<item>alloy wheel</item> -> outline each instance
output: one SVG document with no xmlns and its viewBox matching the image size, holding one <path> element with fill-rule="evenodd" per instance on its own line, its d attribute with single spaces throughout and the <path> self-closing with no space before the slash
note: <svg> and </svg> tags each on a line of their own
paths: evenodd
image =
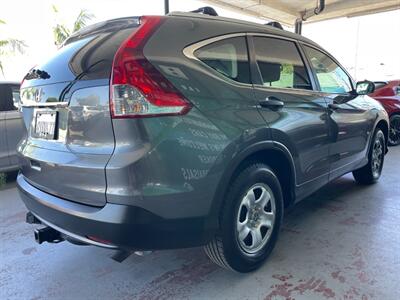
<svg viewBox="0 0 400 300">
<path fill-rule="evenodd" d="M 390 124 L 389 141 L 390 144 L 393 145 L 399 145 L 400 143 L 400 116 L 399 116 L 395 115 L 397 116 L 392 117 Z"/>
<path fill-rule="evenodd" d="M 275 198 L 271 189 L 269 186 L 263 183 L 259 183 L 254 185 L 247 191 L 240 204 L 237 219 L 237 238 L 240 246 L 243 251 L 250 254 L 257 253 L 268 241 L 271 236 L 275 222 L 276 212 L 276 205 Z"/>
<path fill-rule="evenodd" d="M 377 137 L 373 145 L 372 158 L 372 162 L 371 160 L 372 166 L 372 172 L 374 177 L 379 177 L 382 168 L 384 153 L 382 141 L 379 137 Z"/>
</svg>

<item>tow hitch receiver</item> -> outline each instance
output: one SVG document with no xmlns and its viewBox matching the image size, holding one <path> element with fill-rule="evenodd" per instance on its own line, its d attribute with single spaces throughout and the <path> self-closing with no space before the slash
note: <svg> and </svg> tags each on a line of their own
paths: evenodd
<svg viewBox="0 0 400 300">
<path fill-rule="evenodd" d="M 46 226 L 46 227 L 38 229 L 35 229 L 34 234 L 35 240 L 38 244 L 42 244 L 44 242 L 54 243 L 58 243 L 63 241 L 65 240 L 62 234 L 56 230 L 50 227 Z M 26 223 L 31 224 L 42 224 L 42 223 L 35 215 L 30 212 L 29 211 L 26 215 Z"/>
<path fill-rule="evenodd" d="M 39 229 L 35 229 L 34 233 L 35 239 L 38 244 L 42 244 L 44 242 L 54 243 L 58 243 L 64 241 L 64 239 L 61 234 L 61 233 L 50 227 L 46 227 Z"/>
</svg>

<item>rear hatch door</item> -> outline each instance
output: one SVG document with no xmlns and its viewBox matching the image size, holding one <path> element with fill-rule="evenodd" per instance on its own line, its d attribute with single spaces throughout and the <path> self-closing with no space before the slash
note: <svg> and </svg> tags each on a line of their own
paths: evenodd
<svg viewBox="0 0 400 300">
<path fill-rule="evenodd" d="M 93 25 L 71 37 L 63 47 L 47 63 L 37 66 L 28 73 L 21 87 L 21 111 L 28 135 L 21 141 L 18 147 L 22 172 L 27 181 L 41 190 L 65 199 L 94 206 L 103 206 L 106 202 L 106 184 L 105 167 L 114 150 L 114 137 L 109 107 L 109 83 L 114 55 L 121 44 L 138 26 L 138 18 L 123 18 Z"/>
</svg>

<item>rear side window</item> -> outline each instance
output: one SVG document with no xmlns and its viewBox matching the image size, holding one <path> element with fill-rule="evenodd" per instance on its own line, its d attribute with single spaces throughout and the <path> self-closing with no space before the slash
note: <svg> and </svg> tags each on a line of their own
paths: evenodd
<svg viewBox="0 0 400 300">
<path fill-rule="evenodd" d="M 353 90 L 351 80 L 341 67 L 333 61 L 330 57 L 323 53 L 311 47 L 305 46 L 304 48 L 307 56 L 310 61 L 315 72 L 321 89 L 321 91 L 329 93 L 345 93 L 349 92 Z"/>
<path fill-rule="evenodd" d="M 254 40 L 256 59 L 263 83 L 264 86 L 283 88 L 312 89 L 312 87 L 306 68 L 297 48 L 294 42 L 272 38 L 262 37 L 255 37 Z"/>
<path fill-rule="evenodd" d="M 234 38 L 228 38 L 205 46 L 195 51 L 194 54 L 197 58 L 219 73 L 232 80 L 243 83 L 250 83 L 250 72 L 247 45 L 245 37 L 236 37 Z"/>
</svg>

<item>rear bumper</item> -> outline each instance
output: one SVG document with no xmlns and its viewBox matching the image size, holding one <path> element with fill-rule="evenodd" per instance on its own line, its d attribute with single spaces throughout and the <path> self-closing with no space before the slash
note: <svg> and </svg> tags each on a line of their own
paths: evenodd
<svg viewBox="0 0 400 300">
<path fill-rule="evenodd" d="M 212 236 L 212 231 L 206 228 L 206 218 L 165 219 L 139 207 L 108 203 L 103 207 L 94 207 L 65 200 L 41 191 L 26 181 L 23 175 L 19 174 L 17 180 L 20 196 L 27 208 L 32 213 L 45 224 L 73 238 L 89 244 L 111 248 L 135 250 L 150 250 L 192 247 L 206 244 Z M 88 238 L 94 236 L 94 240 Z"/>
</svg>

